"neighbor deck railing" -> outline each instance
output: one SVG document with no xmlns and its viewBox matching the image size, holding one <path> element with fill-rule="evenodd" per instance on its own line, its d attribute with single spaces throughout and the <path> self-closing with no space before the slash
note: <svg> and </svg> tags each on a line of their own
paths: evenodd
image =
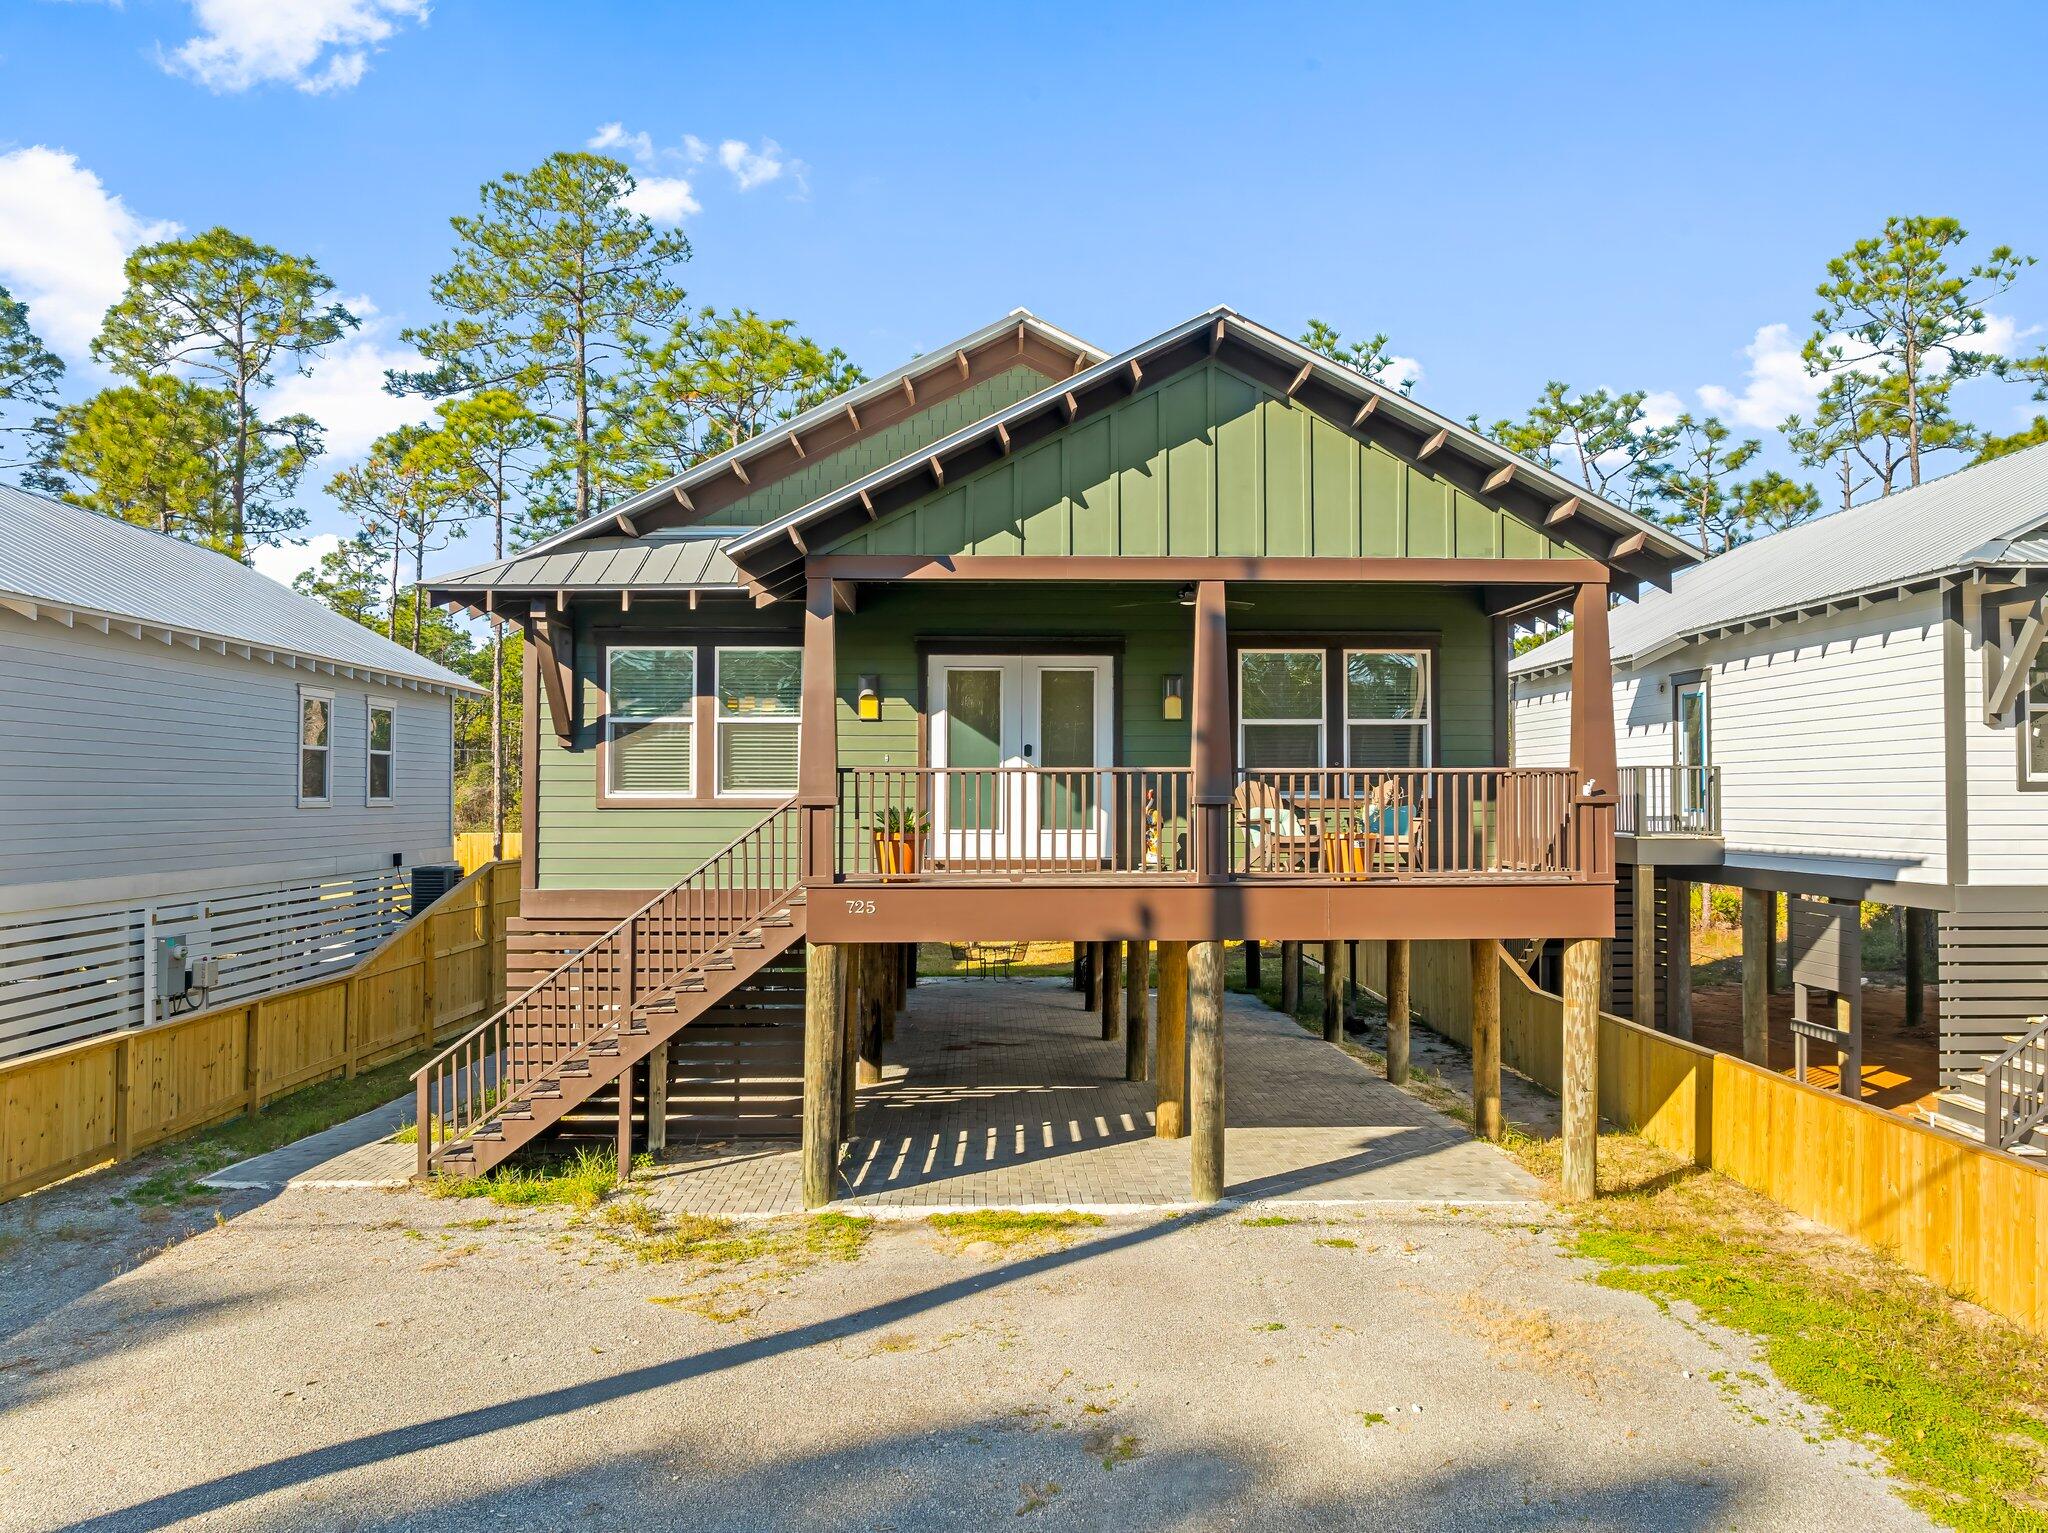
<svg viewBox="0 0 2048 1533">
<path fill-rule="evenodd" d="M 1635 835 L 1683 835 L 1716 836 L 1721 834 L 1721 770 L 1716 766 L 1645 765 L 1621 767 L 1617 813 L 1617 833 Z"/>
</svg>

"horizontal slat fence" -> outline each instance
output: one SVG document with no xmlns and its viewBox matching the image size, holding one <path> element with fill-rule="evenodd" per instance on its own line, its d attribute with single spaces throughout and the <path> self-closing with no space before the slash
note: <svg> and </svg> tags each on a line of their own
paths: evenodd
<svg viewBox="0 0 2048 1533">
<path fill-rule="evenodd" d="M 1723 1173 L 1795 1212 L 1838 1231 L 2042 1335 L 2048 1335 L 2048 1168 L 1986 1149 L 1894 1114 L 1602 1013 L 1600 1036 L 1600 1103 L 1603 1116 L 1696 1165 Z M 1561 1082 L 1562 1001 L 1534 984 L 1501 952 L 1501 1049 L 1506 1063 L 1553 1092 Z M 1470 975 L 1464 943 L 1419 941 L 1411 947 L 1411 1004 L 1435 1031 L 1469 1045 Z M 1384 943 L 1359 943 L 1359 983 L 1384 994 Z"/>
<path fill-rule="evenodd" d="M 173 1136 L 259 1108 L 263 1101 L 313 1082 L 377 1066 L 472 1025 L 503 1003 L 505 927 L 518 905 L 518 865 L 507 861 L 479 869 L 358 964 L 343 972 L 265 996 L 0 1062 L 0 1200 L 14 1197 L 91 1166 L 124 1158 Z"/>
</svg>

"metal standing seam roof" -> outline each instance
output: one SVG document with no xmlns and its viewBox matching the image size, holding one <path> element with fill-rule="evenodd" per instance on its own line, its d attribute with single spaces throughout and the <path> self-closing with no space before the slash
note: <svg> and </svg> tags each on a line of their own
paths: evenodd
<svg viewBox="0 0 2048 1533">
<path fill-rule="evenodd" d="M 1689 564 L 1699 558 L 1696 548 L 1667 530 L 1591 493 L 1585 488 L 1393 390 L 1223 306 L 1215 306 L 1154 337 L 1041 390 L 865 476 L 829 492 L 759 527 L 740 531 L 728 547 L 743 570 L 750 555 L 774 545 L 843 504 L 924 470 L 926 464 L 988 435 L 994 427 L 1030 416 L 1068 394 L 1083 392 L 1140 361 L 1219 324 L 1228 326 L 1230 334 L 1351 394 L 1371 396 L 1375 409 L 1425 434 L 1438 433 L 1473 456 L 1511 467 L 1524 484 L 1540 486 L 1558 502 L 1575 502 L 1591 520 L 1620 535 L 1639 535 L 1667 559 Z"/>
<path fill-rule="evenodd" d="M 479 694 L 479 685 L 402 647 L 225 555 L 35 493 L 0 484 L 0 602 L 36 614 L 42 609 L 156 629 L 188 640 L 264 652 L 251 658 L 288 657 L 437 689 Z"/>
<path fill-rule="evenodd" d="M 545 545 L 430 581 L 427 585 L 437 600 L 465 591 L 643 591 L 660 589 L 740 592 L 746 582 L 722 551 L 738 530 L 724 528 L 715 536 L 692 531 L 663 529 L 633 538 L 617 535 L 586 538 L 568 547 Z"/>
<path fill-rule="evenodd" d="M 1634 606 L 1618 608 L 1610 617 L 1611 652 L 1616 664 L 1631 664 L 1710 631 L 1825 601 L 1884 591 L 1902 584 L 1984 566 L 2048 563 L 2048 444 L 1960 470 L 1914 488 L 1835 512 L 1738 547 L 1676 576 L 1671 592 L 1650 594 Z M 1513 659 L 1514 675 L 1550 669 L 1571 658 L 1571 634 L 1565 633 Z"/>
<path fill-rule="evenodd" d="M 833 396 L 792 419 L 785 421 L 646 489 L 534 545 L 530 553 L 545 552 L 586 540 L 598 529 L 615 523 L 617 518 L 671 502 L 678 488 L 686 490 L 730 473 L 734 462 L 749 459 L 842 413 L 897 389 L 905 378 L 928 372 L 958 352 L 976 349 L 1025 325 L 1044 339 L 1073 350 L 1076 355 L 1098 362 L 1104 354 L 1099 348 L 1068 333 L 1019 306 L 991 324 L 920 353 L 896 368 Z"/>
</svg>

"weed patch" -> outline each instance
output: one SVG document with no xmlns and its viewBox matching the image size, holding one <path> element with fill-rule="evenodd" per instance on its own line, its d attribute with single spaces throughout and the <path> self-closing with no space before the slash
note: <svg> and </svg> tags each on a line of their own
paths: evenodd
<svg viewBox="0 0 2048 1533">
<path fill-rule="evenodd" d="M 1029 1213 L 1000 1210 L 980 1210 L 930 1215 L 927 1225 L 950 1242 L 952 1254 L 962 1254 L 971 1248 L 981 1248 L 992 1256 L 1016 1249 L 1070 1243 L 1082 1230 L 1100 1227 L 1105 1223 L 1102 1215 L 1072 1211 Z"/>
<path fill-rule="evenodd" d="M 612 1153 L 587 1147 L 555 1160 L 500 1165 L 481 1177 L 432 1179 L 424 1187 L 432 1196 L 448 1198 L 486 1198 L 503 1206 L 567 1206 L 584 1211 L 594 1209 L 618 1184 L 616 1160 Z"/>
</svg>

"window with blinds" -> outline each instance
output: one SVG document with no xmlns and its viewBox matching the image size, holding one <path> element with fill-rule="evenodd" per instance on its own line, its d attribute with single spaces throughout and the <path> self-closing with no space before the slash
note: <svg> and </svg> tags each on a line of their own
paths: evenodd
<svg viewBox="0 0 2048 1533">
<path fill-rule="evenodd" d="M 301 688 L 299 694 L 298 750 L 299 758 L 299 804 L 304 807 L 324 807 L 331 802 L 330 780 L 332 747 L 331 735 L 333 700 L 332 693 Z"/>
<path fill-rule="evenodd" d="M 606 692 L 607 792 L 612 797 L 687 798 L 694 793 L 694 704 L 696 692 L 696 650 L 688 646 L 613 646 L 606 653 Z"/>
<path fill-rule="evenodd" d="M 366 796 L 370 805 L 390 805 L 394 797 L 395 748 L 395 710 L 394 705 L 372 701 L 368 703 L 367 728 Z"/>
<path fill-rule="evenodd" d="M 801 649 L 793 647 L 719 648 L 716 658 L 717 795 L 739 797 L 778 797 L 795 791 L 800 730 Z"/>
<path fill-rule="evenodd" d="M 1239 653 L 1240 763 L 1252 769 L 1312 768 L 1324 766 L 1324 653 L 1320 650 L 1245 649 Z"/>
<path fill-rule="evenodd" d="M 1363 768 L 1400 768 L 1429 766 L 1428 655 L 1425 651 L 1349 650 L 1345 652 L 1345 714 L 1347 766 Z"/>
</svg>

